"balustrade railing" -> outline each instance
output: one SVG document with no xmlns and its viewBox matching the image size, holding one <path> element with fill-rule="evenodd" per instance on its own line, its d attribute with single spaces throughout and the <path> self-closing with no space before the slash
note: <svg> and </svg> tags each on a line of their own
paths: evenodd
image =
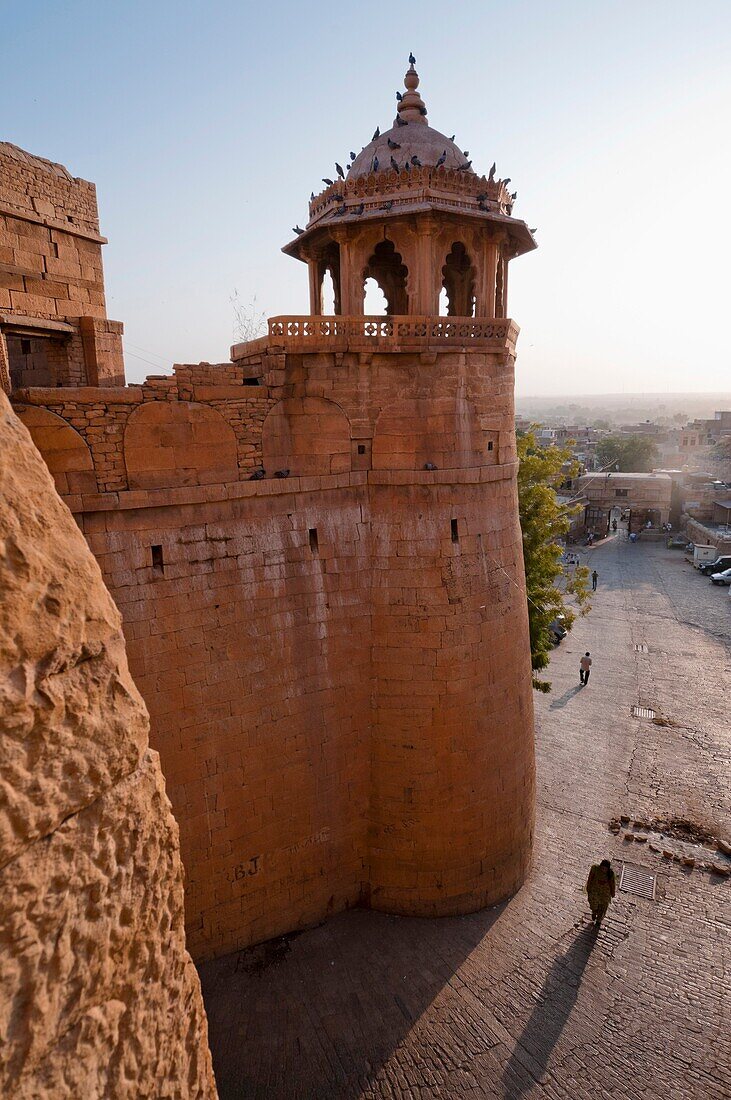
<svg viewBox="0 0 731 1100">
<path fill-rule="evenodd" d="M 395 343 L 430 345 L 457 344 L 480 344 L 509 339 L 514 340 L 518 332 L 517 325 L 509 319 L 484 319 L 431 316 L 281 316 L 268 319 L 269 341 L 286 344 L 316 342 L 324 339 L 351 344 L 360 343 L 375 343 L 382 340 Z"/>
</svg>

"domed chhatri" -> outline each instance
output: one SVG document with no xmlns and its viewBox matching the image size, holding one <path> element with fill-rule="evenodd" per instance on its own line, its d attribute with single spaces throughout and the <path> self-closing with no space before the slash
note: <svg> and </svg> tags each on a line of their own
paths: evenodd
<svg viewBox="0 0 731 1100">
<path fill-rule="evenodd" d="M 441 289 L 447 290 L 449 316 L 483 318 L 507 317 L 507 266 L 510 259 L 537 246 L 525 222 L 511 216 L 516 194 L 509 191 L 510 180 L 497 178 L 494 163 L 487 177 L 474 172 L 469 153 L 461 151 L 452 139 L 429 126 L 426 106 L 419 92 L 419 76 L 412 61 L 404 79 L 405 92 L 399 95 L 396 119 L 389 130 L 381 134 L 379 128 L 345 173 L 338 163 L 333 181 L 326 177 L 326 188 L 311 199 L 307 225 L 282 251 L 307 263 L 310 270 L 310 313 L 322 314 L 322 282 L 327 272 L 333 281 L 336 315 L 363 316 L 365 281 L 374 277 L 386 296 L 388 314 L 438 316 Z"/>
</svg>

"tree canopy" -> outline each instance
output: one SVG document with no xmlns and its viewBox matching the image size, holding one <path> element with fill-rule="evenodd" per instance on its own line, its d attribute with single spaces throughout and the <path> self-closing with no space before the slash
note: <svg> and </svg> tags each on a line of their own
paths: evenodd
<svg viewBox="0 0 731 1100">
<path fill-rule="evenodd" d="M 659 459 L 659 451 L 654 441 L 641 435 L 623 436 L 612 435 L 605 438 L 598 443 L 596 452 L 599 463 L 602 469 L 612 466 L 616 466 L 620 472 L 645 472 L 650 471 Z"/>
<path fill-rule="evenodd" d="M 567 597 L 573 597 L 574 607 L 583 615 L 590 609 L 588 591 L 589 569 L 583 566 L 564 566 L 562 540 L 569 530 L 571 517 L 578 509 L 564 504 L 558 499 L 557 489 L 565 480 L 578 472 L 578 463 L 574 462 L 568 448 L 539 446 L 532 432 L 517 435 L 519 461 L 518 480 L 519 509 L 522 532 L 529 620 L 532 668 L 535 674 L 547 667 L 553 645 L 549 626 L 560 614 L 567 630 L 571 630 L 577 611 L 568 606 Z M 533 684 L 536 689 L 545 692 L 550 691 L 550 683 L 534 675 Z"/>
</svg>

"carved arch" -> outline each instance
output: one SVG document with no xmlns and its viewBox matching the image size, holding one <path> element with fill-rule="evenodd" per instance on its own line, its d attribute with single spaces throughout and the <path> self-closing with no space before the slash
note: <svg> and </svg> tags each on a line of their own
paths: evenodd
<svg viewBox="0 0 731 1100">
<path fill-rule="evenodd" d="M 474 317 L 476 274 L 475 267 L 464 244 L 460 241 L 456 241 L 452 245 L 442 268 L 442 285 L 447 297 L 447 316 Z"/>
<path fill-rule="evenodd" d="M 139 406 L 129 417 L 124 436 L 124 455 L 130 489 L 142 489 L 223 483 L 238 480 L 237 445 L 233 430 L 217 410 L 200 403 L 152 401 Z"/>
<path fill-rule="evenodd" d="M 267 476 L 273 476 L 277 470 L 289 470 L 292 476 L 309 476 L 349 472 L 351 468 L 351 443 L 350 423 L 342 408 L 334 402 L 321 397 L 291 397 L 278 402 L 269 412 L 262 426 L 262 447 L 263 463 Z"/>
<path fill-rule="evenodd" d="M 427 463 L 441 469 L 463 469 L 492 464 L 494 456 L 486 456 L 484 434 L 473 403 L 465 397 L 447 400 L 428 397 L 405 399 L 383 409 L 377 418 L 372 449 L 372 466 L 374 470 L 423 470 Z"/>
<path fill-rule="evenodd" d="M 377 243 L 362 273 L 363 283 L 369 278 L 373 278 L 383 292 L 387 302 L 387 315 L 406 315 L 408 311 L 408 291 L 407 287 L 408 269 L 404 263 L 402 257 L 391 240 L 385 239 Z"/>
<path fill-rule="evenodd" d="M 27 428 L 35 445 L 41 454 L 52 475 L 59 495 L 77 492 L 97 492 L 97 483 L 91 451 L 82 436 L 60 416 L 47 409 L 29 405 L 17 405 L 15 410 L 19 418 Z"/>
</svg>

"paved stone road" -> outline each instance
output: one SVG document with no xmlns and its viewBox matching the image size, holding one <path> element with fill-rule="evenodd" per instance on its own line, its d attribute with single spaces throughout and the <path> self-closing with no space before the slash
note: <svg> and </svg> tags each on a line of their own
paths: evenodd
<svg viewBox="0 0 731 1100">
<path fill-rule="evenodd" d="M 245 1098 L 500 1098 L 727 1099 L 731 1094 L 731 880 L 666 860 L 647 843 L 631 843 L 607 830 L 608 821 L 623 814 L 638 820 L 676 816 L 730 840 L 731 599 L 693 571 L 678 551 L 611 540 L 586 553 L 600 575 L 593 609 L 554 653 L 551 694 L 537 698 L 539 786 L 536 852 L 529 881 L 510 903 L 469 917 L 430 921 L 398 918 L 360 911 L 340 915 L 317 929 L 204 965 L 202 976 L 221 1100 Z M 590 863 L 603 856 L 643 865 L 658 874 L 655 901 L 620 892 L 599 934 L 589 923 L 583 886 Z M 578 659 L 589 648 L 595 661 L 588 687 L 578 687 Z M 633 704 L 651 706 L 666 725 L 631 717 Z M 697 847 L 698 859 L 716 858 L 711 850 Z M 670 840 L 669 850 L 691 850 Z"/>
</svg>

